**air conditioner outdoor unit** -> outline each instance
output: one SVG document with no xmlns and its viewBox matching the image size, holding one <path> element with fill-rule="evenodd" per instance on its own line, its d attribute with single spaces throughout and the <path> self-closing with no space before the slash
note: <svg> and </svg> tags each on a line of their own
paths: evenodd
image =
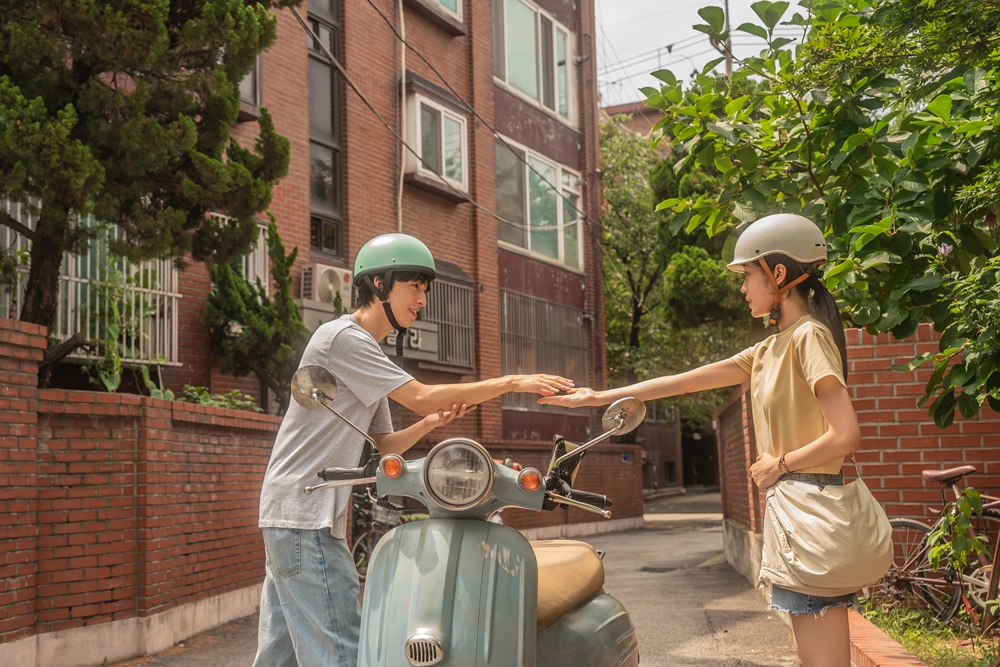
<svg viewBox="0 0 1000 667">
<path fill-rule="evenodd" d="M 322 264 L 314 264 L 304 268 L 302 282 L 302 299 L 320 302 L 331 306 L 335 305 L 337 296 L 339 294 L 341 311 L 346 312 L 351 309 L 352 299 L 353 274 L 350 270 Z"/>
</svg>

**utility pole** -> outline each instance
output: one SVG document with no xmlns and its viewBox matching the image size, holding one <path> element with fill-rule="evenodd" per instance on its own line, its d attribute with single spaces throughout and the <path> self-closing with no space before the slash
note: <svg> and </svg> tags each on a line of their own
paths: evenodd
<svg viewBox="0 0 1000 667">
<path fill-rule="evenodd" d="M 724 0 L 724 8 L 726 40 L 724 46 L 716 39 L 710 37 L 710 44 L 717 50 L 725 56 L 726 77 L 731 77 L 733 60 L 732 51 L 730 21 L 729 0 Z"/>
</svg>

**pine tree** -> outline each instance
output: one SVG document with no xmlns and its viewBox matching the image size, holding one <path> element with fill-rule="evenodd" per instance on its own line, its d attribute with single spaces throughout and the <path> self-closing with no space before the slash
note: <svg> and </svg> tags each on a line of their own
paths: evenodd
<svg viewBox="0 0 1000 667">
<path fill-rule="evenodd" d="M 255 285 L 246 281 L 239 261 L 212 267 L 213 288 L 206 304 L 205 323 L 210 332 L 213 347 L 221 356 L 222 371 L 242 376 L 252 372 L 268 387 L 278 401 L 280 414 L 284 414 L 290 399 L 289 384 L 310 335 L 291 296 L 291 271 L 297 255 L 297 247 L 287 255 L 273 219 L 267 229 L 267 241 L 271 262 L 271 277 L 276 288 L 274 295 L 269 295 L 269 289 L 258 280 Z"/>
<path fill-rule="evenodd" d="M 239 83 L 254 66 L 259 53 L 276 40 L 276 19 L 269 9 L 296 5 L 301 0 L 137 0 L 127 3 L 98 3 L 79 0 L 19 1 L 2 0 L 0 30 L 0 198 L 25 203 L 38 215 L 34 230 L 0 209 L 0 222 L 31 241 L 30 267 L 20 319 L 52 328 L 55 317 L 63 252 L 84 252 L 94 232 L 79 223 L 91 214 L 104 224 L 118 225 L 126 234 L 111 250 L 134 261 L 157 257 L 223 263 L 248 251 L 257 229 L 254 216 L 269 206 L 272 185 L 288 171 L 289 142 L 275 132 L 270 116 L 262 109 L 258 139 L 253 150 L 239 146 L 229 135 L 239 113 Z"/>
</svg>

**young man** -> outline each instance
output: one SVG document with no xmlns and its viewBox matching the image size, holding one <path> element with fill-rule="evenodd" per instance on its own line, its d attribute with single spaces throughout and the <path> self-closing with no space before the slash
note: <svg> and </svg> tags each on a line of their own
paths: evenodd
<svg viewBox="0 0 1000 667">
<path fill-rule="evenodd" d="M 260 612 L 258 647 L 254 667 L 326 666 L 356 667 L 360 620 L 358 605 L 359 581 L 346 539 L 350 486 L 304 495 L 303 488 L 316 482 L 316 472 L 325 466 L 356 467 L 365 441 L 327 410 L 307 410 L 292 402 L 281 424 L 263 482 L 259 524 L 263 533 L 267 558 Z M 428 287 L 436 276 L 435 262 L 425 244 L 405 234 L 386 234 L 368 241 L 358 253 L 355 264 L 358 310 L 317 328 L 304 352 L 299 366 L 318 364 L 332 371 L 339 385 L 331 407 L 373 437 L 382 453 L 402 453 L 430 431 L 468 413 L 479 404 L 508 392 L 529 392 L 547 396 L 572 388 L 572 381 L 554 375 L 516 375 L 462 384 L 427 385 L 419 382 L 387 358 L 377 343 L 395 329 L 401 338 L 426 304 Z M 393 432 L 387 397 L 425 417 L 405 430 Z"/>
</svg>

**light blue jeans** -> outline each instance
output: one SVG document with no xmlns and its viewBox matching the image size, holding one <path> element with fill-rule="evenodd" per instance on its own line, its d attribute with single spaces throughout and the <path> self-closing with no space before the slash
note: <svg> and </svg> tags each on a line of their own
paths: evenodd
<svg viewBox="0 0 1000 667">
<path fill-rule="evenodd" d="M 258 648 L 253 667 L 356 667 L 360 624 L 359 596 L 360 586 L 356 568 L 345 541 L 332 536 L 328 530 L 306 530 L 275 528 L 263 528 L 266 553 L 266 574 L 263 586 L 259 621 Z"/>
</svg>

